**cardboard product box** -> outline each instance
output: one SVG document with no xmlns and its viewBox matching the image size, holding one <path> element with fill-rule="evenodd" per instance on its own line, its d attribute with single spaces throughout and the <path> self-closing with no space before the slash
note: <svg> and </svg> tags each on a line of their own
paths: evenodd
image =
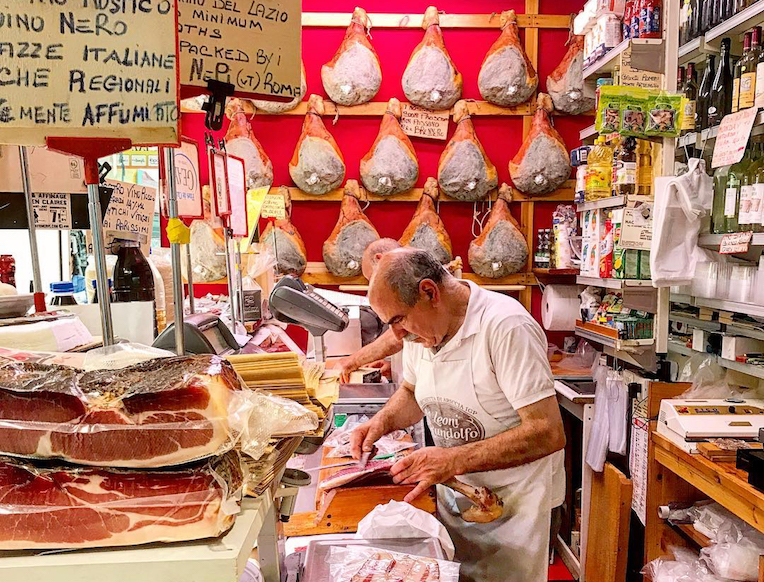
<svg viewBox="0 0 764 582">
<path fill-rule="evenodd" d="M 693 331 L 692 349 L 699 352 L 705 353 L 708 340 L 709 333 L 702 329 L 695 328 Z"/>
<path fill-rule="evenodd" d="M 722 339 L 722 358 L 731 360 L 735 360 L 737 356 L 741 356 L 745 354 L 756 353 L 760 353 L 764 352 L 764 341 L 748 337 L 738 336 L 724 335 Z"/>
</svg>

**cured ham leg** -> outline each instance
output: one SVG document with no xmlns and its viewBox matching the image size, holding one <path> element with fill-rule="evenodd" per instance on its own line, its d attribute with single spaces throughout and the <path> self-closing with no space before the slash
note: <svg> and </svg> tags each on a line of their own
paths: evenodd
<svg viewBox="0 0 764 582">
<path fill-rule="evenodd" d="M 400 240 L 401 245 L 408 246 L 428 251 L 432 254 L 443 264 L 449 263 L 453 258 L 451 241 L 443 223 L 436 211 L 436 202 L 439 194 L 437 181 L 431 176 L 426 182 L 423 193 L 413 217 L 404 232 Z"/>
<path fill-rule="evenodd" d="M 322 67 L 321 74 L 323 85 L 331 100 L 341 105 L 352 106 L 368 102 L 377 94 L 381 83 L 381 68 L 377 54 L 366 36 L 366 31 L 372 26 L 364 8 L 356 7 L 342 43 L 332 59 Z"/>
<path fill-rule="evenodd" d="M 360 207 L 361 192 L 357 181 L 349 180 L 346 184 L 340 210 L 340 216 L 330 236 L 323 245 L 323 256 L 327 269 L 333 274 L 340 277 L 353 277 L 361 274 L 361 265 L 363 252 L 370 243 L 380 238 L 377 231 Z"/>
<path fill-rule="evenodd" d="M 439 24 L 439 15 L 436 7 L 430 5 L 425 12 L 422 26 L 426 31 L 423 39 L 413 51 L 403 75 L 402 82 L 404 93 L 409 101 L 421 107 L 432 110 L 449 109 L 462 95 L 462 76 L 457 70 L 445 46 Z"/>
<path fill-rule="evenodd" d="M 231 121 L 225 136 L 226 150 L 230 154 L 244 159 L 247 176 L 247 184 L 248 188 L 270 187 L 273 181 L 273 167 L 271 161 L 254 135 L 251 125 L 243 106 L 242 102 L 237 99 L 231 99 L 226 106 L 226 112 Z"/>
<path fill-rule="evenodd" d="M 518 225 L 510 211 L 511 189 L 505 182 L 500 188 L 498 198 L 494 204 L 485 227 L 481 234 L 470 243 L 468 258 L 472 270 L 480 276 L 488 278 L 501 278 L 520 271 L 526 263 L 529 252 L 527 242 Z"/>
<path fill-rule="evenodd" d="M 552 100 L 548 94 L 539 93 L 536 112 L 533 119 L 531 130 L 516 155 L 509 163 L 509 171 L 515 186 L 521 191 L 530 195 L 542 195 L 552 192 L 562 185 L 570 176 L 571 168 L 568 151 L 559 133 L 551 126 L 550 117 L 553 110 Z"/>
<path fill-rule="evenodd" d="M 478 79 L 478 86 L 481 94 L 486 101 L 505 107 L 518 105 L 526 101 L 532 96 L 538 85 L 538 76 L 523 47 L 520 40 L 515 11 L 510 10 L 501 13 L 501 25 L 502 31 L 499 37 L 489 50 L 482 64 Z"/>
<path fill-rule="evenodd" d="M 301 62 L 301 72 L 299 93 L 298 91 L 290 102 L 283 102 L 264 100 L 258 100 L 244 101 L 245 105 L 249 103 L 253 107 L 266 113 L 275 114 L 286 112 L 295 109 L 304 98 L 307 92 L 306 76 L 304 62 Z"/>
<path fill-rule="evenodd" d="M 279 273 L 300 276 L 304 273 L 307 265 L 307 252 L 302 238 L 291 221 L 292 205 L 288 187 L 281 186 L 279 192 L 285 200 L 286 218 L 269 222 L 262 234 L 262 242 L 270 248 L 277 260 L 277 269 Z"/>
<path fill-rule="evenodd" d="M 343 157 L 333 137 L 327 130 L 321 118 L 325 110 L 323 100 L 321 96 L 313 94 L 309 99 L 308 110 L 303 125 L 301 134 L 289 164 L 290 175 L 297 186 L 302 190 L 309 193 L 319 195 L 325 194 L 338 187 L 344 179 L 346 169 Z"/>
<path fill-rule="evenodd" d="M 414 148 L 409 138 L 402 130 L 399 123 L 401 116 L 401 105 L 397 98 L 392 98 L 383 117 L 378 135 L 370 150 L 361 160 L 360 171 L 362 182 L 367 190 L 380 195 L 390 195 L 406 191 L 413 187 L 419 175 L 419 166 Z"/>
<path fill-rule="evenodd" d="M 498 182 L 496 168 L 488 158 L 480 142 L 477 137 L 468 111 L 467 102 L 462 100 L 458 102 L 454 108 L 453 118 L 457 125 L 456 131 L 440 157 L 438 169 L 438 182 L 442 191 L 449 196 L 458 200 L 467 201 L 475 201 L 481 199 L 492 190 L 497 187 Z"/>
<path fill-rule="evenodd" d="M 475 488 L 455 478 L 453 478 L 442 484 L 452 489 L 468 498 L 475 505 L 461 514 L 462 519 L 467 522 L 480 523 L 489 523 L 501 517 L 503 512 L 503 501 L 489 489 L 485 487 Z"/>
<path fill-rule="evenodd" d="M 592 110 L 595 104 L 594 93 L 586 88 L 583 77 L 583 58 L 584 36 L 573 36 L 567 52 L 560 63 L 546 79 L 547 89 L 554 103 L 555 109 L 563 113 L 574 115 L 585 113 Z"/>
</svg>

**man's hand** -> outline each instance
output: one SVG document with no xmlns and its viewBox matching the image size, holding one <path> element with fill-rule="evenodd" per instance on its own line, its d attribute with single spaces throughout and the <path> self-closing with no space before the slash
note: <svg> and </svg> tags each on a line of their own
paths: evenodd
<svg viewBox="0 0 764 582">
<path fill-rule="evenodd" d="M 417 484 L 415 488 L 405 497 L 404 501 L 411 503 L 433 485 L 443 483 L 458 474 L 457 461 L 455 449 L 432 447 L 426 447 L 401 458 L 391 469 L 391 473 L 396 484 Z"/>
<path fill-rule="evenodd" d="M 375 417 L 354 429 L 351 435 L 351 455 L 356 460 L 360 460 L 363 452 L 370 452 L 377 441 L 388 432 L 382 423 L 377 421 Z"/>
<path fill-rule="evenodd" d="M 350 379 L 350 375 L 360 367 L 356 362 L 353 356 L 348 356 L 339 360 L 338 367 L 340 371 L 340 381 L 343 383 L 348 383 Z"/>
</svg>

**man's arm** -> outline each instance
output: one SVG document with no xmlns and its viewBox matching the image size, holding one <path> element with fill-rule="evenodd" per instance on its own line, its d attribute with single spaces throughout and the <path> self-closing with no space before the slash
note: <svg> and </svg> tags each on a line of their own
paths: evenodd
<svg viewBox="0 0 764 582">
<path fill-rule="evenodd" d="M 424 416 L 414 396 L 414 385 L 404 381 L 385 405 L 372 419 L 355 429 L 351 436 L 352 456 L 356 459 L 360 459 L 362 452 L 370 452 L 374 444 L 379 438 L 396 430 L 407 428 L 419 422 Z"/>
<path fill-rule="evenodd" d="M 558 404 L 555 397 L 549 397 L 517 410 L 521 424 L 495 436 L 484 440 L 452 448 L 429 447 L 416 451 L 397 462 L 391 471 L 396 483 L 418 485 L 405 499 L 411 502 L 433 485 L 444 482 L 455 476 L 470 473 L 511 468 L 530 463 L 562 449 L 565 445 L 565 437 Z"/>
<path fill-rule="evenodd" d="M 369 364 L 393 355 L 401 351 L 403 344 L 402 340 L 397 339 L 392 330 L 388 328 L 385 332 L 372 342 L 368 344 L 355 353 L 340 360 L 339 364 L 341 371 L 340 378 L 342 382 L 348 382 L 351 373 L 367 364 Z"/>
</svg>

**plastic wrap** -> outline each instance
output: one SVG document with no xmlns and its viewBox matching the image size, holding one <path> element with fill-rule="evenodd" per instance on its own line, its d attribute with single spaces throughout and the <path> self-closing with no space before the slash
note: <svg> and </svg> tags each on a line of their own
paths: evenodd
<svg viewBox="0 0 764 582">
<path fill-rule="evenodd" d="M 695 553 L 687 549 L 674 547 L 669 549 L 673 554 L 674 559 L 658 558 L 645 565 L 641 572 L 645 577 L 653 582 L 723 582 L 713 575 Z"/>
<path fill-rule="evenodd" d="M 234 450 L 225 455 L 191 466 L 158 471 L 128 470 L 63 466 L 37 467 L 17 459 L 0 456 L 0 550 L 17 550 L 127 546 L 158 542 L 171 542 L 216 537 L 231 527 L 239 510 L 243 479 L 241 459 Z"/>
<path fill-rule="evenodd" d="M 370 547 L 350 546 L 348 547 L 332 547 L 328 560 L 330 566 L 331 582 L 354 582 L 358 580 L 372 580 L 379 582 L 459 582 L 459 564 L 452 562 L 398 553 Z"/>
<path fill-rule="evenodd" d="M 174 353 L 169 351 L 156 348 L 137 343 L 121 343 L 90 350 L 85 355 L 82 368 L 87 371 L 101 370 L 106 369 L 111 370 L 118 369 L 141 363 L 152 359 L 174 357 Z"/>
</svg>

